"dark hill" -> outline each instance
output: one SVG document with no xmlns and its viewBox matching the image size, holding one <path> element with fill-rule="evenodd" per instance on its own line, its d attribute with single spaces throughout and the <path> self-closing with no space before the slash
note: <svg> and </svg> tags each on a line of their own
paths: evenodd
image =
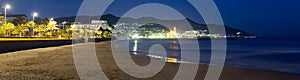
<svg viewBox="0 0 300 80">
<path fill-rule="evenodd" d="M 170 31 L 169 28 L 166 27 L 162 25 L 154 23 L 149 23 L 144 25 L 143 25 L 140 27 L 138 28 L 141 28 L 144 29 L 142 28 L 147 29 L 156 29 L 161 30 Z"/>
</svg>

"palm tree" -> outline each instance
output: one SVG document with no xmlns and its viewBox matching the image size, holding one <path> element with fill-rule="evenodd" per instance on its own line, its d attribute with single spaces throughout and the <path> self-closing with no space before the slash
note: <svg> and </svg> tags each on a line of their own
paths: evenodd
<svg viewBox="0 0 300 80">
<path fill-rule="evenodd" d="M 46 18 L 42 21 L 44 25 L 48 25 L 50 20 L 48 19 L 50 18 Z"/>
<path fill-rule="evenodd" d="M 4 24 L 5 23 L 4 16 L 0 16 L 0 24 Z M 2 14 L 1 11 L 0 14 Z"/>
<path fill-rule="evenodd" d="M 6 23 L 8 24 L 4 24 L 3 27 L 1 27 L 4 31 L 5 36 L 9 36 L 11 31 L 14 29 L 14 24 L 10 23 Z"/>
<path fill-rule="evenodd" d="M 14 36 L 19 35 L 20 34 L 18 30 L 15 29 L 10 33 Z"/>
<path fill-rule="evenodd" d="M 98 38 L 102 38 L 102 32 L 104 31 L 100 30 L 96 30 L 98 31 L 95 31 L 95 33 Z"/>
<path fill-rule="evenodd" d="M 112 37 L 112 33 L 111 30 L 107 29 L 100 28 L 98 31 L 100 32 L 101 30 L 101 38 L 111 38 Z"/>
<path fill-rule="evenodd" d="M 1 25 L 0 27 L 0 35 L 5 35 L 5 31 L 2 27 Z"/>
<path fill-rule="evenodd" d="M 43 35 L 43 37 L 46 31 L 47 31 L 47 27 L 44 25 L 39 25 L 33 30 L 36 32 L 38 32 L 40 37 Z"/>
<path fill-rule="evenodd" d="M 34 30 L 33 30 L 35 26 L 36 23 L 34 21 L 30 21 L 26 23 L 28 24 L 27 25 L 30 30 L 28 31 L 32 30 L 32 36 L 34 36 L 33 33 L 34 35 Z"/>
<path fill-rule="evenodd" d="M 56 27 L 56 23 L 58 22 L 54 21 L 49 21 L 47 25 L 47 30 L 50 30 L 51 34 L 50 37 L 52 37 L 53 33 L 54 28 L 55 29 L 59 29 Z"/>
<path fill-rule="evenodd" d="M 66 27 L 67 35 L 68 40 L 70 38 L 70 34 L 72 34 L 72 33 L 74 29 L 75 28 L 70 27 L 72 26 L 68 26 Z"/>
<path fill-rule="evenodd" d="M 26 24 L 18 24 L 16 28 L 14 29 L 18 32 L 19 36 L 22 36 L 23 34 L 25 29 L 27 29 L 26 26 Z"/>
<path fill-rule="evenodd" d="M 106 38 L 111 38 L 112 36 L 111 32 L 106 30 L 103 32 L 103 37 Z"/>
<path fill-rule="evenodd" d="M 58 31 L 57 35 L 59 35 L 59 37 L 64 37 L 64 39 L 67 35 L 63 29 L 58 29 Z"/>
</svg>

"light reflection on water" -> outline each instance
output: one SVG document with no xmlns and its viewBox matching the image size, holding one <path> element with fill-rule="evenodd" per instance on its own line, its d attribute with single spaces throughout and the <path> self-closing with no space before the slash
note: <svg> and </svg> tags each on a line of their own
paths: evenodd
<svg viewBox="0 0 300 80">
<path fill-rule="evenodd" d="M 136 51 L 137 53 L 138 45 L 138 41 L 136 39 L 134 42 L 133 52 L 135 52 L 132 54 L 137 54 Z"/>
<path fill-rule="evenodd" d="M 267 39 L 254 39 L 248 40 L 236 40 L 228 41 L 227 48 L 227 53 L 225 66 L 244 68 L 258 69 L 275 71 L 291 73 L 300 75 L 300 58 L 299 60 L 300 52 L 300 44 L 299 40 L 295 40 Z M 133 41 L 130 41 L 130 47 L 134 54 L 140 55 L 144 55 L 161 60 L 166 62 L 175 63 L 180 63 L 201 64 L 205 64 L 214 65 L 210 64 L 211 50 L 211 41 L 207 40 L 208 41 L 202 40 L 198 41 L 200 49 L 196 49 L 193 47 L 180 47 L 180 44 L 190 45 L 191 44 L 195 44 L 188 40 L 184 40 L 179 43 L 178 40 L 137 40 Z M 163 57 L 157 53 L 154 55 L 149 55 L 149 49 L 153 44 L 158 44 L 162 45 L 165 49 L 168 57 Z M 194 52 L 198 50 L 201 52 L 200 59 L 199 63 L 195 63 L 194 57 L 191 53 L 196 53 Z M 181 51 L 185 51 L 186 56 L 188 60 L 182 60 L 181 55 Z M 219 49 L 214 49 L 217 50 Z"/>
<path fill-rule="evenodd" d="M 133 40 L 131 41 L 130 42 L 130 46 L 132 54 L 137 55 L 145 55 L 149 57 L 161 60 L 166 62 L 173 63 L 191 63 L 193 62 L 183 61 L 181 59 L 181 55 L 179 43 L 177 40 L 167 41 L 144 41 L 140 42 L 139 40 Z M 151 54 L 150 55 L 149 50 L 151 47 L 152 46 L 156 44 L 159 44 L 166 48 L 167 56 L 167 57 L 159 55 L 162 53 L 157 53 Z"/>
</svg>

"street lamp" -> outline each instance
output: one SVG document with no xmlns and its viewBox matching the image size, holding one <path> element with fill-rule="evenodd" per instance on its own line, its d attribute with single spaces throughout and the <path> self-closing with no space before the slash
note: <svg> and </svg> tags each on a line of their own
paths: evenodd
<svg viewBox="0 0 300 80">
<path fill-rule="evenodd" d="M 33 20 L 34 22 L 35 17 L 39 15 L 37 14 L 39 13 L 35 12 L 32 14 Z"/>
<path fill-rule="evenodd" d="M 64 21 L 62 23 L 63 27 L 63 31 L 64 35 L 66 30 L 65 29 L 65 24 L 68 22 Z M 68 38 L 68 33 L 67 36 Z M 67 32 L 68 32 L 68 31 L 67 30 Z"/>
<path fill-rule="evenodd" d="M 35 12 L 32 14 L 33 19 L 33 23 L 35 18 L 35 17 L 39 15 L 37 14 L 39 13 Z M 34 35 L 34 29 L 35 25 L 34 25 L 32 30 L 33 32 L 33 37 Z"/>
<path fill-rule="evenodd" d="M 68 22 L 65 21 L 61 23 L 63 24 L 63 31 L 65 34 L 65 24 Z"/>
<path fill-rule="evenodd" d="M 5 16 L 5 20 L 4 20 L 6 25 L 7 21 L 7 9 L 10 9 L 11 7 L 11 5 L 10 4 L 6 4 L 4 7 L 5 11 L 4 9 L 5 14 L 4 18 Z"/>
</svg>

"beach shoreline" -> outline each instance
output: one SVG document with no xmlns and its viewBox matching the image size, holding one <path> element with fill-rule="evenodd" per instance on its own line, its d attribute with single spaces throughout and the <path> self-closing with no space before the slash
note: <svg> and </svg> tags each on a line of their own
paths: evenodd
<svg viewBox="0 0 300 80">
<path fill-rule="evenodd" d="M 73 57 L 72 51 L 72 47 L 77 45 L 66 45 L 64 46 L 54 47 L 42 48 L 12 52 L 0 54 L 0 79 L 56 79 L 77 80 L 79 79 L 74 62 Z M 224 69 L 221 75 L 219 80 L 300 80 L 300 76 L 291 74 L 269 71 L 264 70 L 248 69 L 228 67 L 224 67 Z M 131 76 L 123 72 L 116 64 L 112 56 L 111 52 L 111 48 L 110 41 L 100 42 L 95 43 L 96 50 L 98 59 L 103 71 L 109 79 L 114 80 L 141 80 Z M 173 79 L 176 74 L 180 64 L 176 63 L 167 63 L 164 67 L 161 72 L 154 76 L 147 79 L 148 80 L 168 80 Z M 146 65 L 150 62 L 150 58 L 145 56 L 137 55 L 131 55 L 132 59 L 134 60 L 136 64 L 142 65 Z M 208 66 L 200 64 L 198 69 L 198 73 L 194 80 L 203 80 L 205 77 L 207 72 Z M 83 43 L 78 44 L 79 45 L 87 45 Z M 196 65 L 194 64 L 183 64 L 186 65 Z"/>
</svg>

